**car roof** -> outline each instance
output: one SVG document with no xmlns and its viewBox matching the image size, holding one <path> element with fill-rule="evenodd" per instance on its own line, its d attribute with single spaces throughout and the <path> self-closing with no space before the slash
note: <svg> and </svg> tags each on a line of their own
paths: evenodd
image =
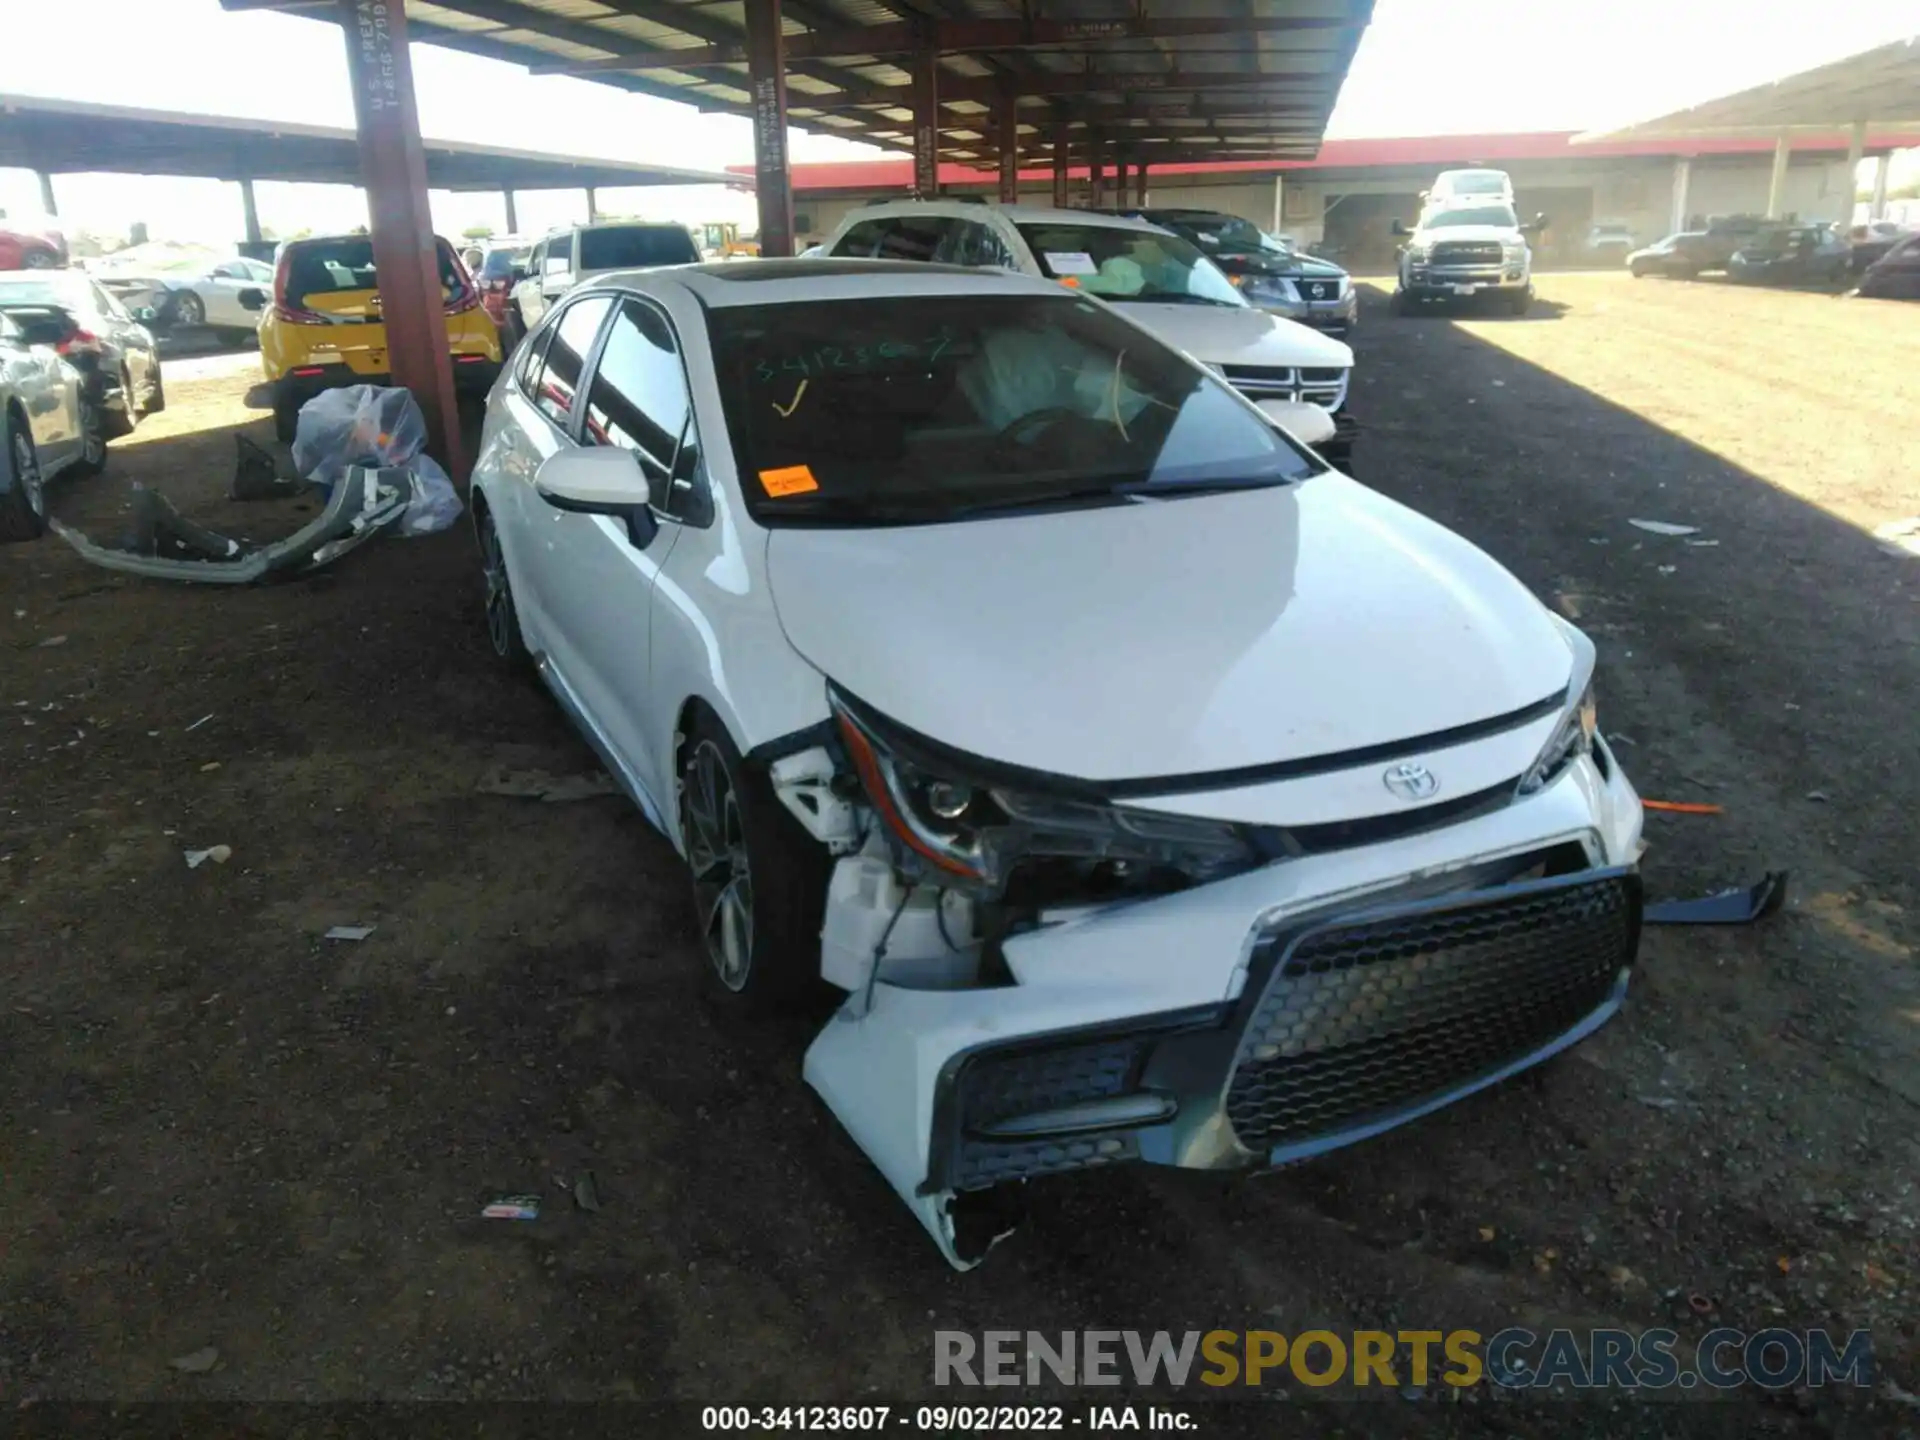
<svg viewBox="0 0 1920 1440">
<path fill-rule="evenodd" d="M 669 286 L 681 288 L 711 309 L 804 301 L 997 293 L 1021 293 L 1051 297 L 1073 294 L 1055 283 L 1004 271 L 906 261 L 794 258 L 734 261 L 611 272 L 590 282 L 593 288 L 610 287 L 656 293 Z"/>
<path fill-rule="evenodd" d="M 937 199 L 891 201 L 850 212 L 847 222 L 906 214 L 923 214 L 975 219 L 984 213 L 1000 213 L 1015 224 L 1065 224 L 1151 231 L 1159 229 L 1146 221 L 1119 213 L 1023 204 L 1008 205 L 990 201 Z"/>
</svg>

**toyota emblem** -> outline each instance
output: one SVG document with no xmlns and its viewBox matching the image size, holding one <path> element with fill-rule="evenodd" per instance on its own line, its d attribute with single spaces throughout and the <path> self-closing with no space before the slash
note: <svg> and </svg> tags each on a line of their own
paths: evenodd
<svg viewBox="0 0 1920 1440">
<path fill-rule="evenodd" d="M 1383 775 L 1383 783 L 1390 792 L 1401 799 L 1409 802 L 1430 798 L 1440 787 L 1437 777 L 1423 765 L 1415 763 L 1402 763 L 1389 768 Z"/>
</svg>

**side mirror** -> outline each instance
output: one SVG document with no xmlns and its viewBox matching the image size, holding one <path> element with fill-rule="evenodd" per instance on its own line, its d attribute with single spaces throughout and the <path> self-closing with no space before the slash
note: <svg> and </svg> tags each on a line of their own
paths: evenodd
<svg viewBox="0 0 1920 1440">
<path fill-rule="evenodd" d="M 1320 406 L 1307 402 L 1279 400 L 1257 401 L 1258 408 L 1275 426 L 1303 445 L 1316 447 L 1333 438 L 1336 432 L 1335 422 L 1331 414 Z"/>
<path fill-rule="evenodd" d="M 1398 219 L 1394 219 L 1391 224 L 1391 234 L 1396 237 L 1407 237 L 1412 233 L 1405 223 Z"/>
<path fill-rule="evenodd" d="M 259 287 L 249 287 L 241 290 L 238 294 L 237 299 L 242 308 L 251 311 L 260 311 L 266 308 L 267 300 L 264 292 Z"/>
<path fill-rule="evenodd" d="M 1520 227 L 1522 233 L 1529 234 L 1538 233 L 1548 228 L 1549 218 L 1545 213 L 1536 213 L 1533 219 Z"/>
<path fill-rule="evenodd" d="M 637 548 L 645 548 L 659 528 L 650 506 L 665 498 L 654 494 L 652 485 L 633 452 L 609 445 L 558 451 L 541 464 L 535 475 L 534 490 L 546 503 L 560 511 L 617 517 L 626 520 L 630 538 Z"/>
</svg>

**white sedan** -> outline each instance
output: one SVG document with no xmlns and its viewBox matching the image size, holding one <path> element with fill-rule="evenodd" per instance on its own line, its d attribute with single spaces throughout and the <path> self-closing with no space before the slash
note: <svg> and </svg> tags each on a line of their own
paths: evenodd
<svg viewBox="0 0 1920 1440">
<path fill-rule="evenodd" d="M 570 294 L 531 335 L 493 391 L 473 487 L 491 645 L 505 662 L 533 664 L 639 806 L 685 856 L 714 984 L 742 1002 L 790 1005 L 826 981 L 845 994 L 806 1054 L 805 1075 L 956 1266 L 972 1266 L 1003 1233 L 1026 1177 L 1131 1160 L 1203 1168 L 1275 1166 L 1377 1134 L 1540 1061 L 1594 1030 L 1621 1006 L 1639 941 L 1641 804 L 1595 727 L 1592 644 L 1460 536 L 1339 474 L 1218 377 L 1105 303 L 1031 277 L 867 260 L 713 265 L 607 276 Z"/>
</svg>

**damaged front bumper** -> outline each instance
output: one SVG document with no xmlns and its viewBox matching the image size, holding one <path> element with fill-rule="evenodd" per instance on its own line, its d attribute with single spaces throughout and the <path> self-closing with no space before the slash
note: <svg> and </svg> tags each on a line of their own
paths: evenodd
<svg viewBox="0 0 1920 1440">
<path fill-rule="evenodd" d="M 809 1047 L 804 1074 L 957 1268 L 972 1268 L 1004 1231 L 996 1195 L 1032 1176 L 1134 1161 L 1206 1169 L 1282 1166 L 1384 1132 L 1535 1064 L 1591 1033 L 1621 1007 L 1637 948 L 1641 917 L 1639 800 L 1602 748 L 1537 795 L 1461 823 L 1384 843 L 1295 858 L 1172 894 L 1084 909 L 1004 940 L 1005 984 L 960 985 L 951 966 L 898 944 Z M 826 921 L 829 943 L 863 896 L 841 876 L 866 862 L 842 858 Z"/>
</svg>

